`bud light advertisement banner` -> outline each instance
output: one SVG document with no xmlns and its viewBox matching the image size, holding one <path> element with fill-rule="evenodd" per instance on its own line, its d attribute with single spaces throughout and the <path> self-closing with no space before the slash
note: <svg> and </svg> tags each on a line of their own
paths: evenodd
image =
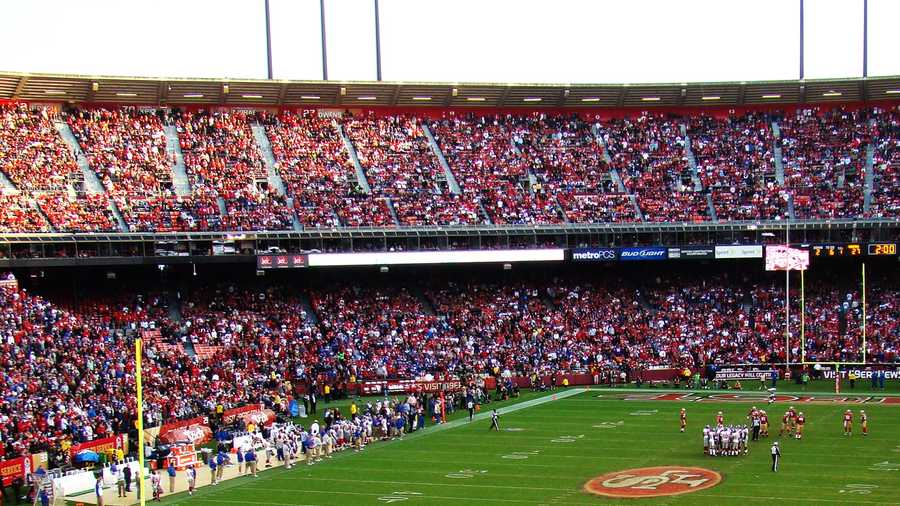
<svg viewBox="0 0 900 506">
<path fill-rule="evenodd" d="M 664 247 L 630 247 L 628 248 L 620 248 L 620 261 L 655 261 L 662 260 L 667 258 L 668 248 Z"/>
</svg>

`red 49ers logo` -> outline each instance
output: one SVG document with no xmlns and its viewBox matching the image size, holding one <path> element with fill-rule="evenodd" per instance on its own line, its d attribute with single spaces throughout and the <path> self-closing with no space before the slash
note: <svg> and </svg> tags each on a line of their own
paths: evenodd
<svg viewBox="0 0 900 506">
<path fill-rule="evenodd" d="M 628 497 L 633 498 L 678 495 L 703 490 L 717 485 L 722 479 L 719 473 L 703 468 L 662 466 L 631 469 L 604 474 L 587 482 L 584 487 L 585 491 L 598 495 L 612 497 Z"/>
</svg>

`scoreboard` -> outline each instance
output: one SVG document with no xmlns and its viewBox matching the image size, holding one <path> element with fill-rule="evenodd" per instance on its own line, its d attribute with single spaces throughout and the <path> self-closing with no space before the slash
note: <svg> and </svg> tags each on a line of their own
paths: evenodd
<svg viewBox="0 0 900 506">
<path fill-rule="evenodd" d="M 865 255 L 870 256 L 897 256 L 897 243 L 872 243 L 864 245 L 859 243 L 844 243 L 842 244 L 814 244 L 810 246 L 811 253 L 811 257 L 816 259 L 857 257 Z"/>
</svg>

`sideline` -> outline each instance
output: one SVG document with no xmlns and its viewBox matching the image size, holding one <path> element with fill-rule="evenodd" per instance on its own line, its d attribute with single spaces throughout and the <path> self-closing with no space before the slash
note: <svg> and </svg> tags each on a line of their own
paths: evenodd
<svg viewBox="0 0 900 506">
<path fill-rule="evenodd" d="M 593 392 L 612 392 L 658 394 L 674 393 L 711 395 L 709 394 L 731 394 L 747 396 L 768 396 L 768 391 L 762 390 L 734 390 L 712 389 L 682 389 L 660 388 L 615 388 L 590 385 L 581 389 Z M 864 397 L 872 398 L 887 397 L 900 397 L 900 393 L 894 392 L 851 391 L 838 394 L 831 392 L 801 391 L 782 391 L 778 390 L 775 395 L 789 395 L 801 397 L 853 397 L 857 398 Z"/>
</svg>

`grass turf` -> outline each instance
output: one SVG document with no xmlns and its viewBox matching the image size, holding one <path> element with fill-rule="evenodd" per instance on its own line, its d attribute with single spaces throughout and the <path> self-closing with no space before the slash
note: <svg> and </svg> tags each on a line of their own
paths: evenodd
<svg viewBox="0 0 900 506">
<path fill-rule="evenodd" d="M 737 457 L 703 457 L 700 427 L 713 421 L 716 411 L 724 411 L 727 421 L 742 422 L 751 404 L 741 403 L 623 400 L 622 390 L 593 390 L 503 414 L 501 426 L 515 431 L 488 432 L 487 410 L 472 424 L 454 421 L 442 428 L 432 427 L 398 441 L 373 444 L 360 453 L 344 452 L 324 462 L 287 471 L 280 468 L 262 473 L 258 480 L 248 477 L 201 489 L 192 497 L 182 494 L 166 498 L 163 503 L 207 505 L 253 504 L 273 506 L 367 504 L 478 505 L 634 504 L 635 499 L 602 498 L 582 492 L 584 482 L 604 473 L 632 468 L 669 465 L 702 467 L 722 473 L 723 481 L 715 487 L 685 495 L 636 500 L 649 504 L 762 504 L 782 501 L 803 504 L 900 504 L 900 405 L 795 404 L 808 418 L 804 440 L 777 437 L 777 423 L 772 424 L 773 437 L 751 445 L 750 455 Z M 870 436 L 861 437 L 857 422 L 854 435 L 846 438 L 841 432 L 840 414 L 849 406 L 857 417 L 860 407 L 870 416 Z M 779 474 L 770 472 L 769 444 L 780 439 L 784 454 Z M 678 409 L 687 408 L 688 432 L 678 432 Z M 778 403 L 768 409 L 772 422 L 778 422 L 787 405 Z M 514 403 L 545 398 L 548 394 L 526 393 Z"/>
</svg>

